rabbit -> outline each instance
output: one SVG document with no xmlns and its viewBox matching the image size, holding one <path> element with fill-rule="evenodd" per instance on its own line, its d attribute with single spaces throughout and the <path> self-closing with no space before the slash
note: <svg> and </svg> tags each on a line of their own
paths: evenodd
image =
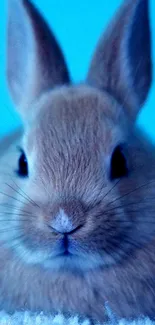
<svg viewBox="0 0 155 325">
<path fill-rule="evenodd" d="M 109 308 L 118 319 L 123 318 L 128 319 L 137 318 L 143 315 L 153 319 L 155 315 L 155 147 L 137 126 L 136 119 L 148 96 L 152 82 L 151 32 L 149 18 L 149 0 L 127 0 L 122 3 L 97 45 L 85 80 L 77 84 L 73 84 L 62 52 L 55 37 L 39 11 L 29 0 L 8 0 L 8 9 L 7 68 L 6 72 L 9 90 L 16 108 L 23 121 L 23 128 L 1 142 L 0 179 L 0 308 L 10 313 L 22 310 L 29 310 L 33 312 L 77 314 L 81 317 L 88 317 L 94 321 L 109 321 Z"/>
</svg>

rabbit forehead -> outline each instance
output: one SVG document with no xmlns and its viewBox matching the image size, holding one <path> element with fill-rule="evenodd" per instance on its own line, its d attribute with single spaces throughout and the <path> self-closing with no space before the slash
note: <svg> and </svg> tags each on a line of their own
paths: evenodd
<svg viewBox="0 0 155 325">
<path fill-rule="evenodd" d="M 107 170 L 112 152 L 114 148 L 122 139 L 122 130 L 117 124 L 115 114 L 113 114 L 111 106 L 112 104 L 114 111 L 117 106 L 119 112 L 119 105 L 110 97 L 105 94 L 105 96 L 92 88 L 81 86 L 71 88 L 63 87 L 43 96 L 37 104 L 37 116 L 25 135 L 24 142 L 29 165 L 29 171 L 33 179 L 42 179 L 49 188 L 49 192 L 53 192 L 51 188 L 51 178 L 54 187 L 62 191 L 62 187 L 66 193 L 69 191 L 75 195 L 81 188 L 85 188 L 86 184 L 91 183 L 90 189 L 94 188 L 94 193 L 99 193 L 103 184 L 104 174 L 107 175 Z M 88 196 L 91 197 L 91 192 Z"/>
<path fill-rule="evenodd" d="M 99 140 L 99 138 L 108 135 L 108 139 L 113 138 L 111 132 L 115 133 L 117 128 L 117 133 L 122 134 L 121 126 L 126 120 L 121 107 L 108 93 L 99 91 L 94 88 L 83 85 L 77 85 L 79 86 L 68 87 L 64 86 L 54 90 L 50 91 L 42 96 L 35 104 L 33 107 L 34 115 L 32 121 L 27 128 L 25 137 L 29 152 L 36 138 L 54 137 L 54 130 L 56 133 L 57 137 L 64 141 L 71 137 L 72 140 L 79 137 L 84 139 L 89 138 L 90 142 L 94 139 Z"/>
<path fill-rule="evenodd" d="M 78 84 L 80 85 L 69 86 L 65 86 L 59 87 L 55 89 L 44 94 L 38 101 L 36 105 L 36 112 L 44 113 L 50 111 L 51 116 L 55 115 L 60 118 L 62 113 L 64 113 L 67 115 L 71 114 L 78 115 L 85 117 L 91 114 L 95 115 L 94 116 L 100 112 L 110 119 L 115 120 L 122 111 L 120 105 L 116 101 L 109 93 L 105 91 L 101 91 L 93 87 L 88 86 L 84 84 Z"/>
</svg>

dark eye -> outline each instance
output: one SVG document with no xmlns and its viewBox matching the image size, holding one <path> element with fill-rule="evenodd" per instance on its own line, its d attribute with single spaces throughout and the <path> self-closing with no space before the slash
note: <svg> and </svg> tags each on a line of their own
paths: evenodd
<svg viewBox="0 0 155 325">
<path fill-rule="evenodd" d="M 120 145 L 116 147 L 112 155 L 111 162 L 111 167 L 110 176 L 111 180 L 112 180 L 124 177 L 128 175 L 128 171 L 127 160 L 125 154 L 125 153 L 122 146 Z"/>
<path fill-rule="evenodd" d="M 28 175 L 28 165 L 25 153 L 24 152 L 21 148 L 20 151 L 21 152 L 18 162 L 18 167 L 17 174 L 22 177 L 27 177 Z"/>
</svg>

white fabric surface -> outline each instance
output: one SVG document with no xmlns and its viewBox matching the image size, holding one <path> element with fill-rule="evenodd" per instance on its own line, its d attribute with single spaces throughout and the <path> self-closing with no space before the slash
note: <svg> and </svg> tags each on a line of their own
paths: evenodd
<svg viewBox="0 0 155 325">
<path fill-rule="evenodd" d="M 44 314 L 34 314 L 27 312 L 23 312 L 15 313 L 14 315 L 10 316 L 4 312 L 0 312 L 0 325 L 90 325 L 90 324 L 89 320 L 87 320 L 80 322 L 77 317 L 67 319 L 60 315 L 48 317 L 43 315 Z M 145 318 L 146 319 L 141 319 L 130 322 L 128 322 L 124 320 L 122 320 L 117 323 L 116 321 L 112 321 L 109 325 L 151 325 L 155 324 L 155 321 L 150 321 L 149 319 Z M 97 324 L 95 325 L 99 325 L 101 324 Z"/>
</svg>

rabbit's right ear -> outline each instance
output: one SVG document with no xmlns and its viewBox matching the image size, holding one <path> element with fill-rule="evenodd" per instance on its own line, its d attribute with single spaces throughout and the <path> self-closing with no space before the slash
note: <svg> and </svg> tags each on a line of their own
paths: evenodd
<svg viewBox="0 0 155 325">
<path fill-rule="evenodd" d="M 14 101 L 22 115 L 25 114 L 30 104 L 36 99 L 45 91 L 55 86 L 63 84 L 69 83 L 69 77 L 68 72 L 63 55 L 51 31 L 39 12 L 29 0 L 8 0 L 8 35 L 7 58 L 7 74 L 8 82 L 11 94 Z"/>
</svg>

